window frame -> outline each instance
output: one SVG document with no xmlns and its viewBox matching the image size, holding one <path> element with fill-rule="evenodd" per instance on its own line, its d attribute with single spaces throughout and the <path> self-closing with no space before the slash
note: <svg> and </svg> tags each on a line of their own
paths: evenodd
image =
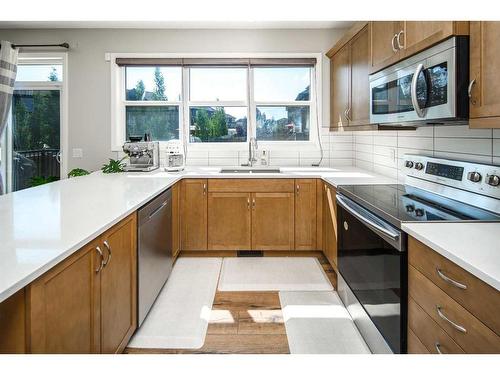
<svg viewBox="0 0 500 375">
<path fill-rule="evenodd" d="M 57 61 L 62 65 L 62 81 L 53 82 L 51 81 L 16 81 L 14 85 L 14 91 L 19 90 L 57 90 L 60 94 L 60 146 L 60 179 L 67 179 L 68 167 L 69 146 L 68 133 L 68 53 L 66 52 L 19 52 L 18 59 L 18 65 L 50 65 Z M 12 105 L 11 107 L 3 139 L 0 139 L 0 145 L 1 159 L 0 167 L 2 172 L 5 177 L 5 189 L 7 193 L 12 191 L 12 140 Z"/>
<path fill-rule="evenodd" d="M 253 68 L 247 69 L 247 90 L 248 94 L 246 103 L 237 101 L 201 102 L 191 102 L 189 95 L 189 67 L 182 67 L 182 102 L 170 102 L 181 105 L 180 131 L 179 139 L 188 149 L 203 151 L 213 150 L 214 145 L 223 146 L 224 150 L 244 151 L 248 149 L 248 144 L 250 137 L 256 137 L 256 105 L 286 105 L 293 106 L 308 105 L 310 109 L 309 141 L 270 141 L 262 140 L 258 141 L 262 148 L 287 149 L 293 144 L 296 149 L 310 148 L 312 147 L 319 148 L 319 139 L 318 129 L 322 123 L 322 76 L 323 53 L 200 53 L 105 53 L 105 60 L 110 62 L 111 84 L 111 151 L 122 151 L 122 146 L 125 141 L 126 126 L 125 119 L 125 107 L 120 99 L 120 95 L 125 96 L 125 68 L 116 64 L 116 58 L 268 58 L 314 58 L 317 62 L 311 70 L 310 101 L 278 102 L 256 102 L 253 98 Z M 204 104 L 210 106 L 244 106 L 248 107 L 247 128 L 247 142 L 189 142 L 190 130 L 190 120 L 189 107 Z M 146 106 L 156 102 L 145 100 Z M 140 101 L 132 101 L 135 106 Z M 165 141 L 160 141 L 161 148 Z M 162 105 L 167 102 L 158 102 Z"/>
</svg>

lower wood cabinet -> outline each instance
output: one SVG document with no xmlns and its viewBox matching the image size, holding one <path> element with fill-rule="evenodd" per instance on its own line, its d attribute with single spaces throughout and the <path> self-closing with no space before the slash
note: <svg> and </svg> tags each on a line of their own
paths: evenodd
<svg viewBox="0 0 500 375">
<path fill-rule="evenodd" d="M 187 179 L 182 181 L 181 186 L 181 213 L 180 217 L 181 233 L 181 246 L 182 250 L 197 251 L 207 250 L 207 190 L 207 179 Z"/>
<path fill-rule="evenodd" d="M 172 250 L 174 259 L 177 257 L 181 249 L 180 238 L 180 187 L 181 183 L 179 182 L 172 187 Z"/>
<path fill-rule="evenodd" d="M 323 198 L 323 252 L 326 257 L 332 266 L 337 270 L 337 238 L 338 236 L 336 215 L 336 189 L 327 183 L 324 183 Z"/>
<path fill-rule="evenodd" d="M 273 192 L 271 193 L 252 193 L 252 248 L 259 250 L 294 250 L 294 194 L 286 192 Z"/>
<path fill-rule="evenodd" d="M 136 328 L 136 279 L 137 260 L 136 237 L 136 215 L 134 214 L 121 222 L 30 284 L 27 288 L 27 320 L 29 328 L 29 348 L 32 353 L 116 353 L 122 351 Z"/>
<path fill-rule="evenodd" d="M 295 250 L 317 250 L 317 204 L 316 183 L 316 179 L 296 179 L 295 182 L 295 220 Z"/>
<path fill-rule="evenodd" d="M 25 291 L 24 288 L 0 303 L 0 354 L 20 354 L 27 353 L 29 349 L 27 341 L 26 320 L 26 312 Z"/>
<path fill-rule="evenodd" d="M 210 192 L 208 195 L 208 250 L 249 250 L 252 248 L 251 233 L 251 193 L 241 192 Z"/>
</svg>

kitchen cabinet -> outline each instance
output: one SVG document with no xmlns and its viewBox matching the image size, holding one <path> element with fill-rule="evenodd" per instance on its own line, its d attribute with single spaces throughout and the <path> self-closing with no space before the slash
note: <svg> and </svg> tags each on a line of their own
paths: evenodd
<svg viewBox="0 0 500 375">
<path fill-rule="evenodd" d="M 317 243 L 316 222 L 317 218 L 316 199 L 316 179 L 296 179 L 295 182 L 296 186 L 295 199 L 295 250 L 317 250 Z"/>
<path fill-rule="evenodd" d="M 500 304 L 500 292 L 485 283 L 415 239 L 410 237 L 408 243 L 408 280 L 409 310 L 408 314 L 409 328 L 426 348 L 430 353 L 500 353 L 500 330 L 497 317 Z M 409 346 L 410 353 L 414 350 Z"/>
<path fill-rule="evenodd" d="M 330 128 L 339 130 L 349 127 L 349 130 L 356 130 L 351 127 L 369 124 L 369 60 L 370 56 L 369 51 L 369 29 L 367 25 L 358 30 L 359 24 L 356 29 L 358 32 L 350 39 L 344 42 L 345 44 L 338 48 L 333 49 L 327 54 L 330 58 L 331 90 L 330 102 L 331 108 L 331 121 Z"/>
<path fill-rule="evenodd" d="M 29 329 L 30 349 L 32 353 L 117 353 L 122 351 L 136 328 L 136 309 L 137 305 L 136 286 L 137 282 L 136 273 L 137 266 L 136 241 L 136 215 L 134 214 L 125 219 L 77 252 L 41 276 L 27 287 L 27 299 L 29 308 L 27 320 Z"/>
<path fill-rule="evenodd" d="M 181 190 L 181 250 L 202 251 L 207 250 L 207 179 L 187 179 L 182 181 Z"/>
<path fill-rule="evenodd" d="M 101 353 L 113 353 L 122 352 L 136 328 L 136 307 L 137 263 L 136 240 L 137 227 L 135 216 L 120 223 L 101 236 L 102 249 L 107 253 L 104 266 L 99 274 L 100 280 L 100 293 L 101 307 L 100 311 L 101 331 Z"/>
<path fill-rule="evenodd" d="M 173 258 L 175 259 L 178 255 L 180 251 L 180 184 L 178 181 L 172 188 L 172 246 Z"/>
<path fill-rule="evenodd" d="M 4 301 L 0 303 L 0 330 L 1 334 L 0 339 L 0 354 L 22 354 L 27 352 L 26 331 L 26 314 L 25 291 L 26 290 L 22 289 Z"/>
<path fill-rule="evenodd" d="M 269 193 L 252 193 L 252 248 L 260 250 L 294 250 L 294 193 L 286 192 L 271 192 Z"/>
<path fill-rule="evenodd" d="M 404 23 L 400 21 L 375 21 L 370 23 L 370 71 L 375 72 L 395 63 L 403 57 L 401 50 L 403 49 L 402 45 L 403 41 L 404 27 Z M 399 47 L 398 44 L 398 37 L 399 39 Z"/>
<path fill-rule="evenodd" d="M 401 60 L 417 53 L 454 35 L 469 35 L 469 22 L 465 21 L 375 21 L 370 23 L 370 73 L 374 73 L 396 63 Z"/>
<path fill-rule="evenodd" d="M 251 203 L 251 193 L 243 192 L 208 192 L 208 250 L 251 250 Z"/>
<path fill-rule="evenodd" d="M 335 270 L 337 267 L 337 238 L 338 234 L 337 227 L 336 200 L 336 189 L 332 186 L 324 182 L 323 205 L 323 252 L 326 257 Z"/>
<path fill-rule="evenodd" d="M 470 116 L 469 126 L 472 128 L 500 128 L 500 80 L 498 72 L 500 68 L 500 47 L 498 40 L 500 37 L 500 22 L 482 22 L 470 21 L 470 107 L 469 105 Z"/>
</svg>

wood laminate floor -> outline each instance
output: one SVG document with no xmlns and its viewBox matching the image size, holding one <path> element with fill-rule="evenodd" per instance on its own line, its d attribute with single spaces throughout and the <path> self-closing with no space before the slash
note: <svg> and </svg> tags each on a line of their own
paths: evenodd
<svg viewBox="0 0 500 375">
<path fill-rule="evenodd" d="M 124 353 L 137 354 L 194 354 L 198 353 L 213 354 L 289 354 L 289 348 L 278 293 L 274 291 L 264 292 L 225 292 L 217 291 L 213 305 L 205 342 L 202 348 L 195 350 L 167 349 L 152 349 L 126 348 Z M 317 256 L 332 285 L 336 286 L 336 273 L 324 256 L 318 252 Z"/>
</svg>

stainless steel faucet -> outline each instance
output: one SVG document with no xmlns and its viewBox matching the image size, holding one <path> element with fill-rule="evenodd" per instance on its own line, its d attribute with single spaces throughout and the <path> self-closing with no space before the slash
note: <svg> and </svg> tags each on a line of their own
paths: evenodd
<svg viewBox="0 0 500 375">
<path fill-rule="evenodd" d="M 255 152 L 258 148 L 257 140 L 255 137 L 251 137 L 249 141 L 249 155 L 248 162 L 245 166 L 253 167 L 253 164 L 258 161 L 257 160 L 255 156 Z"/>
</svg>

